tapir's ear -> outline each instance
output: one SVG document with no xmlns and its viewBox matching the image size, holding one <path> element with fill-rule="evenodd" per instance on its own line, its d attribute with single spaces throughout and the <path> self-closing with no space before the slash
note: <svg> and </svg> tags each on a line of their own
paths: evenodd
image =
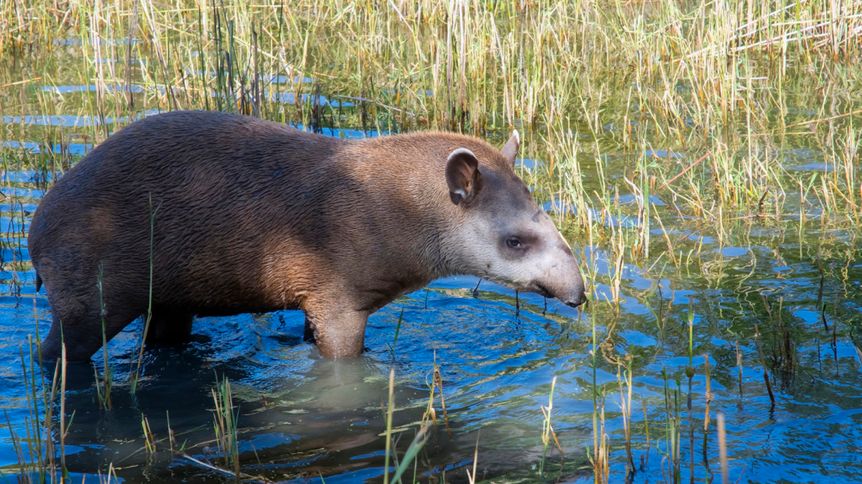
<svg viewBox="0 0 862 484">
<path fill-rule="evenodd" d="M 519 134 L 517 130 L 513 130 L 510 138 L 501 150 L 502 154 L 508 161 L 514 165 L 519 149 L 520 142 L 520 138 Z"/>
<path fill-rule="evenodd" d="M 472 200 L 478 192 L 480 188 L 481 182 L 478 166 L 478 161 L 473 153 L 469 150 L 465 148 L 458 148 L 449 155 L 446 168 L 446 178 L 449 190 L 449 194 L 453 203 L 457 205 L 463 202 L 468 202 Z"/>
</svg>

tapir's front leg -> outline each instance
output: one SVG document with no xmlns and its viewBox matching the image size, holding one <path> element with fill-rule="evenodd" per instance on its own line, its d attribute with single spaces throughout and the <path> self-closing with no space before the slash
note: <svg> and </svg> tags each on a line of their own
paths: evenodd
<svg viewBox="0 0 862 484">
<path fill-rule="evenodd" d="M 326 305 L 320 303 L 316 304 L 310 304 L 305 308 L 306 316 L 305 338 L 312 336 L 323 356 L 327 358 L 350 358 L 360 356 L 364 346 L 365 329 L 368 315 L 368 311 L 357 311 L 347 307 L 339 307 L 344 304 L 332 303 Z"/>
</svg>

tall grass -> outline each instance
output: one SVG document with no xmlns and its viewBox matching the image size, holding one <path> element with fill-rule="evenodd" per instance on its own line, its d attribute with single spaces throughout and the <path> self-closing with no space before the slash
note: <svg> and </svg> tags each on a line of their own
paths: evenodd
<svg viewBox="0 0 862 484">
<path fill-rule="evenodd" d="M 575 224 L 599 243 L 610 239 L 615 261 L 646 260 L 655 249 L 651 228 L 659 215 L 653 195 L 673 204 L 675 210 L 712 221 L 719 230 L 728 214 L 780 214 L 789 194 L 804 186 L 804 200 L 821 208 L 828 216 L 858 220 L 861 201 L 853 165 L 862 138 L 858 130 L 862 109 L 854 99 L 854 80 L 862 77 L 856 61 L 862 53 L 862 2 L 658 0 L 653 2 L 593 1 L 584 2 L 372 1 L 361 4 L 343 0 L 246 3 L 233 1 L 173 3 L 152 0 L 109 2 L 39 0 L 25 4 L 7 2 L 0 12 L 0 57 L 12 60 L 48 55 L 74 40 L 90 62 L 73 68 L 83 84 L 97 86 L 81 110 L 121 118 L 132 109 L 215 109 L 245 113 L 319 129 L 323 126 L 355 126 L 376 130 L 448 129 L 493 136 L 515 126 L 524 127 L 526 156 L 544 160 L 534 184 L 540 197 L 557 200 L 561 210 L 576 213 Z M 787 151 L 803 135 L 816 141 L 830 169 L 819 176 L 790 172 L 782 165 Z M 635 232 L 607 223 L 628 210 L 619 208 L 618 193 L 635 195 Z M 626 176 L 609 178 L 607 154 L 622 157 Z M 24 68 L 24 78 L 51 78 L 53 66 Z M 114 128 L 98 122 L 90 133 L 98 141 Z M 47 113 L 56 100 L 50 93 L 39 93 Z M 21 80 L 0 77 L 0 85 Z M 598 183 L 584 184 L 585 175 Z"/>
</svg>

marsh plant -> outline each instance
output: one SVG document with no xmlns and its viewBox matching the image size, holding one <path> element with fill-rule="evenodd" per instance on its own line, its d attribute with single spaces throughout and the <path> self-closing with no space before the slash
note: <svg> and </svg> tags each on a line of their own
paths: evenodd
<svg viewBox="0 0 862 484">
<path fill-rule="evenodd" d="M 70 416 L 66 414 L 66 387 L 67 367 L 65 359 L 65 345 L 62 350 L 61 359 L 54 363 L 52 374 L 43 374 L 46 367 L 40 364 L 39 344 L 28 337 L 26 349 L 20 348 L 20 368 L 23 386 L 26 396 L 26 414 L 23 424 L 24 434 L 18 434 L 9 419 L 9 414 L 5 413 L 6 424 L 9 430 L 9 436 L 18 464 L 13 468 L 23 482 L 55 482 L 64 480 L 67 474 L 65 445 L 69 427 L 72 423 L 74 414 Z"/>
<path fill-rule="evenodd" d="M 206 109 L 244 113 L 331 135 L 360 136 L 425 129 L 459 130 L 500 142 L 516 127 L 524 137 L 518 171 L 576 249 L 592 291 L 584 313 L 566 313 L 545 301 L 501 294 L 484 282 L 471 291 L 434 287 L 379 316 L 394 328 L 385 338 L 389 383 L 367 421 L 377 447 L 337 462 L 334 452 L 303 449 L 263 457 L 244 451 L 236 382 L 222 375 L 212 387 L 211 369 L 200 389 L 205 431 L 181 430 L 188 442 L 176 448 L 173 429 L 162 435 L 156 413 L 134 412 L 135 454 L 146 455 L 148 473 L 165 447 L 172 458 L 219 477 L 241 478 L 250 466 L 276 480 L 304 476 L 284 461 L 336 463 L 342 473 L 365 461 L 387 481 L 446 479 L 454 461 L 472 482 L 512 460 L 494 455 L 494 424 L 525 419 L 519 454 L 530 455 L 535 467 L 499 471 L 512 481 L 591 475 L 597 483 L 644 477 L 669 481 L 764 479 L 763 469 L 793 468 L 786 480 L 810 480 L 809 467 L 775 463 L 752 444 L 784 417 L 804 419 L 815 430 L 791 441 L 828 437 L 822 412 L 816 422 L 795 407 L 845 416 L 828 429 L 848 442 L 859 441 L 855 413 L 862 334 L 857 240 L 862 198 L 859 176 L 862 115 L 862 1 L 658 0 L 653 1 L 315 0 L 270 1 L 36 0 L 0 2 L 0 223 L 3 296 L 26 301 L 34 281 L 25 245 L 27 224 L 44 190 L 93 146 L 124 125 L 159 110 Z M 17 321 L 0 335 L 16 334 L 16 395 L 3 414 L 16 463 L 0 465 L 0 478 L 13 473 L 37 482 L 66 477 L 66 446 L 75 412 L 66 406 L 66 364 L 39 365 L 39 321 L 47 319 L 43 292 L 32 297 L 37 330 L 21 345 Z M 123 355 L 105 346 L 92 400 L 107 420 L 121 414 L 124 392 L 139 406 L 154 389 L 143 384 L 148 362 L 143 348 L 149 315 Z M 462 311 L 444 298 L 452 296 L 489 304 L 474 326 L 503 340 L 498 346 L 463 330 Z M 253 404 L 260 413 L 300 404 L 267 387 Z M 279 361 L 238 358 L 214 342 L 226 366 L 275 367 Z M 430 372 L 429 391 L 409 401 L 395 391 L 422 379 L 415 372 Z M 441 454 L 435 441 L 461 431 L 470 444 L 451 455 Z M 434 327 L 447 324 L 446 345 L 422 332 L 426 314 L 437 312 Z M 107 478 L 135 470 L 110 463 L 86 471 Z M 862 473 L 844 460 L 829 469 L 850 481 Z M 221 459 L 211 462 L 196 452 L 214 442 Z M 146 223 L 153 238 L 159 210 L 151 204 Z M 460 348 L 486 348 L 489 354 L 465 358 Z M 214 340 L 229 348 L 237 342 L 214 333 Z M 249 347 L 266 339 L 256 326 Z M 440 345 L 422 353 L 416 340 Z M 277 432 L 291 434 L 298 418 Z M 531 332 L 544 324 L 543 340 Z M 802 452 L 788 443 L 784 453 Z"/>
<path fill-rule="evenodd" d="M 230 380 L 226 377 L 222 377 L 212 389 L 213 411 L 213 428 L 218 448 L 223 458 L 225 467 L 233 472 L 235 476 L 240 476 L 240 457 L 239 453 L 237 429 L 239 410 L 234 401 Z"/>
</svg>

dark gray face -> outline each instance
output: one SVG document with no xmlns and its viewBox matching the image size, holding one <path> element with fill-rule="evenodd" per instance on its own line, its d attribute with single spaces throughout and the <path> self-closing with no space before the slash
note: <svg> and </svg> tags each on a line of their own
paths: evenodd
<svg viewBox="0 0 862 484">
<path fill-rule="evenodd" d="M 480 167 L 475 157 L 469 150 L 459 149 L 450 154 L 447 175 L 452 201 L 462 207 L 465 219 L 456 236 L 460 239 L 461 255 L 470 273 L 509 285 L 521 290 L 531 291 L 554 297 L 571 306 L 577 306 L 586 301 L 584 283 L 572 251 L 547 214 L 537 206 L 526 186 L 512 171 Z M 504 156 L 511 154 L 512 162 L 517 151 L 517 135 L 502 150 Z"/>
</svg>

